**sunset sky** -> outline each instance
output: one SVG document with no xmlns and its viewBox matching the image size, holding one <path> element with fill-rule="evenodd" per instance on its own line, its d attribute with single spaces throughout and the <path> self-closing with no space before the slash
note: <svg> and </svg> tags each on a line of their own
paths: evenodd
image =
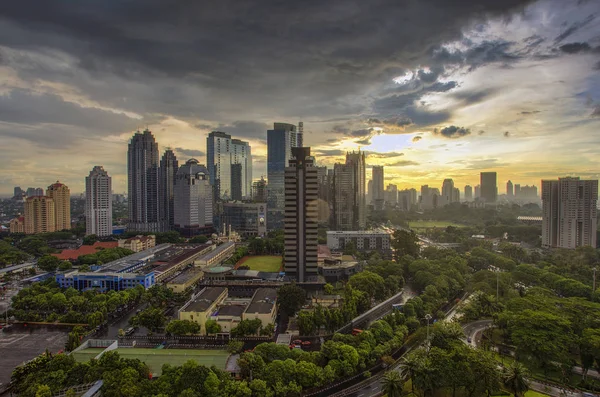
<svg viewBox="0 0 600 397">
<path fill-rule="evenodd" d="M 155 135 L 161 151 L 171 146 L 181 163 L 193 156 L 205 162 L 206 134 L 216 129 L 251 142 L 254 160 L 254 179 L 266 174 L 266 131 L 276 121 L 305 124 L 304 145 L 311 146 L 319 164 L 330 166 L 342 160 L 347 150 L 365 150 L 368 165 L 385 164 L 385 182 L 418 189 L 422 183 L 440 187 L 444 178 L 453 178 L 458 187 L 478 184 L 480 171 L 498 171 L 499 193 L 505 192 L 505 182 L 540 185 L 540 179 L 571 175 L 599 179 L 600 171 L 600 2 L 596 0 L 503 1 L 493 0 L 351 0 L 259 1 L 223 0 L 216 2 L 149 0 L 117 0 L 44 1 L 23 0 L 7 2 L 0 11 L 0 195 L 11 195 L 14 186 L 43 188 L 60 179 L 76 194 L 84 190 L 84 178 L 95 165 L 102 165 L 113 178 L 114 192 L 126 192 L 126 145 L 136 129 L 148 127 Z"/>
</svg>

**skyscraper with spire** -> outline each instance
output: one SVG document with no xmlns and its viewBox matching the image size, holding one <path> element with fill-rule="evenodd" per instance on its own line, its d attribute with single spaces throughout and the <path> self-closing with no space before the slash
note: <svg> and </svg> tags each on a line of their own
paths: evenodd
<svg viewBox="0 0 600 397">
<path fill-rule="evenodd" d="M 160 162 L 159 175 L 159 208 L 160 230 L 164 232 L 172 230 L 174 223 L 174 188 L 176 176 L 178 169 L 178 162 L 174 153 L 171 149 L 167 149 L 164 154 Z"/>
<path fill-rule="evenodd" d="M 159 168 L 159 152 L 158 145 L 151 131 L 147 129 L 142 132 L 136 132 L 129 143 L 127 156 L 128 178 L 128 212 L 129 218 L 128 229 L 133 231 L 148 232 L 157 232 L 161 230 L 159 219 L 159 196 L 158 192 L 159 178 L 158 174 Z"/>
</svg>

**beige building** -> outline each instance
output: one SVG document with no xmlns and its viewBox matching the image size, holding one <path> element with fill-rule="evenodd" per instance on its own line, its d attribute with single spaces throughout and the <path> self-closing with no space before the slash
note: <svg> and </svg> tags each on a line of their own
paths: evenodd
<svg viewBox="0 0 600 397">
<path fill-rule="evenodd" d="M 217 308 L 228 296 L 228 290 L 224 287 L 206 287 L 183 306 L 179 311 L 179 319 L 193 321 L 199 324 L 201 328 L 200 333 L 206 334 L 206 322 L 211 316 Z"/>
<path fill-rule="evenodd" d="M 50 186 L 48 186 L 46 196 L 54 200 L 54 211 L 55 231 L 59 231 L 67 229 L 71 229 L 70 195 L 70 189 L 66 186 L 58 181 Z"/>
<path fill-rule="evenodd" d="M 9 229 L 10 233 L 25 233 L 25 220 L 23 216 L 12 219 L 9 224 Z"/>
<path fill-rule="evenodd" d="M 31 196 L 33 197 L 28 197 L 25 203 L 25 225 L 24 229 L 26 234 L 44 233 L 56 231 L 55 212 L 55 204 L 53 199 L 46 196 Z"/>
<path fill-rule="evenodd" d="M 225 333 L 229 333 L 232 329 L 237 327 L 242 319 L 243 313 L 246 308 L 244 305 L 236 304 L 227 304 L 218 308 L 216 312 L 209 319 L 216 321 L 221 328 L 221 332 Z"/>
<path fill-rule="evenodd" d="M 199 258 L 195 261 L 195 265 L 200 266 L 206 266 L 208 267 L 220 263 L 231 256 L 235 250 L 235 242 L 225 242 L 206 254 Z"/>
<path fill-rule="evenodd" d="M 145 250 L 151 248 L 155 247 L 156 243 L 156 237 L 153 235 L 144 236 L 142 235 L 138 235 L 128 239 L 124 239 L 118 240 L 118 247 L 128 249 L 134 252 L 140 252 Z"/>
<path fill-rule="evenodd" d="M 277 290 L 270 288 L 258 288 L 255 292 L 250 303 L 242 315 L 242 320 L 249 320 L 260 319 L 262 323 L 262 327 L 265 327 L 266 325 L 275 323 L 275 319 L 277 314 L 277 307 L 276 303 L 277 299 Z"/>
<path fill-rule="evenodd" d="M 167 287 L 176 293 L 180 293 L 185 291 L 189 288 L 193 286 L 196 282 L 203 278 L 204 273 L 198 269 L 192 269 L 182 273 L 176 277 L 171 280 L 167 282 Z"/>
</svg>

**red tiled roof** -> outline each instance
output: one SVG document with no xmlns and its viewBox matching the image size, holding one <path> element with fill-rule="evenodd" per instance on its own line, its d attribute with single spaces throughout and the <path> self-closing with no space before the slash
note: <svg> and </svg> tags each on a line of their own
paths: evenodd
<svg viewBox="0 0 600 397">
<path fill-rule="evenodd" d="M 73 260 L 78 258 L 79 256 L 84 255 L 92 254 L 96 253 L 98 249 L 103 249 L 114 248 L 118 247 L 118 242 L 114 241 L 109 242 L 96 242 L 92 245 L 83 245 L 75 250 L 64 250 L 58 254 L 50 254 L 62 260 Z"/>
<path fill-rule="evenodd" d="M 327 257 L 331 256 L 331 252 L 327 245 L 318 245 L 318 256 L 322 256 Z"/>
</svg>

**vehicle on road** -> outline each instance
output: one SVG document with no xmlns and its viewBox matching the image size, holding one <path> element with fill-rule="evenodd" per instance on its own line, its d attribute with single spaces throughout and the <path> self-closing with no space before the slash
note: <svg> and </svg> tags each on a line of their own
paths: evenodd
<svg viewBox="0 0 600 397">
<path fill-rule="evenodd" d="M 9 325 L 5 325 L 2 329 L 3 332 L 8 332 L 12 331 L 13 325 L 11 324 L 7 324 Z"/>
<path fill-rule="evenodd" d="M 129 336 L 133 334 L 138 329 L 135 327 L 130 327 L 126 329 L 124 333 L 127 336 Z"/>
<path fill-rule="evenodd" d="M 471 343 L 472 342 L 472 338 L 470 337 L 468 337 L 467 340 L 468 343 Z"/>
</svg>

